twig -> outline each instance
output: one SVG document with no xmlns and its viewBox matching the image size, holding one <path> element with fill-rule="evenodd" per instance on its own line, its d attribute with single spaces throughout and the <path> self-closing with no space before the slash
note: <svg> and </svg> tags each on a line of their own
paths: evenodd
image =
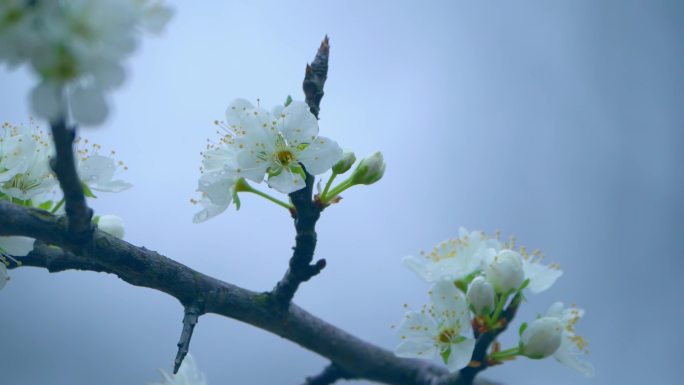
<svg viewBox="0 0 684 385">
<path fill-rule="evenodd" d="M 294 206 L 293 214 L 296 233 L 294 252 L 290 260 L 288 269 L 281 280 L 277 283 L 271 293 L 272 302 L 280 309 L 286 308 L 294 296 L 300 284 L 319 274 L 326 265 L 325 259 L 321 259 L 312 264 L 317 238 L 315 227 L 316 223 L 320 216 L 323 206 L 312 200 L 314 177 L 305 171 L 306 176 L 305 187 L 290 194 L 290 198 Z M 318 118 L 321 100 L 324 94 L 323 89 L 327 77 L 329 50 L 329 40 L 327 35 L 322 42 L 312 63 L 307 65 L 303 84 L 303 88 L 310 111 Z"/>
<path fill-rule="evenodd" d="M 337 381 L 343 379 L 352 379 L 352 377 L 344 370 L 333 363 L 329 364 L 331 365 L 326 366 L 322 372 L 315 376 L 307 377 L 303 385 L 329 385 L 333 384 Z"/>
<path fill-rule="evenodd" d="M 51 159 L 51 167 L 57 178 L 64 195 L 65 209 L 68 220 L 68 227 L 71 234 L 76 242 L 85 242 L 91 238 L 93 230 L 92 219 L 93 211 L 87 205 L 81 182 L 77 172 L 73 149 L 73 144 L 75 137 L 75 128 L 67 127 L 65 119 L 63 118 L 51 124 L 53 141 L 54 141 L 56 152 L 56 156 Z"/>
<path fill-rule="evenodd" d="M 178 349 L 174 364 L 174 369 L 173 373 L 176 374 L 189 351 L 189 347 L 195 325 L 197 324 L 199 317 L 202 313 L 201 308 L 198 304 L 193 304 L 184 307 L 184 311 L 183 326 L 181 336 L 179 342 L 177 343 Z"/>
</svg>

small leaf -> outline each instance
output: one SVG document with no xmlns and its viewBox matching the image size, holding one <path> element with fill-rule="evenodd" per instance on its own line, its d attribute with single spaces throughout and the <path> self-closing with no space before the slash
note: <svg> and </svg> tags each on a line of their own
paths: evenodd
<svg viewBox="0 0 684 385">
<path fill-rule="evenodd" d="M 81 182 L 81 183 L 83 190 L 85 196 L 88 197 L 93 198 L 97 198 L 97 196 L 95 195 L 87 184 L 83 182 Z"/>
<path fill-rule="evenodd" d="M 291 96 L 289 95 L 288 95 L 285 101 L 284 105 L 285 107 L 289 106 L 292 102 L 293 100 Z"/>
<path fill-rule="evenodd" d="M 528 326 L 528 324 L 529 323 L 525 322 L 522 324 L 521 325 L 519 329 L 519 336 L 523 336 L 522 335 L 524 331 Z"/>
<path fill-rule="evenodd" d="M 445 364 L 449 363 L 448 362 L 449 357 L 451 353 L 451 348 L 449 348 L 442 352 L 441 351 L 441 356 L 444 363 Z"/>
<path fill-rule="evenodd" d="M 47 211 L 51 210 L 52 207 L 54 202 L 52 200 L 48 200 L 38 205 L 37 208 Z"/>
</svg>

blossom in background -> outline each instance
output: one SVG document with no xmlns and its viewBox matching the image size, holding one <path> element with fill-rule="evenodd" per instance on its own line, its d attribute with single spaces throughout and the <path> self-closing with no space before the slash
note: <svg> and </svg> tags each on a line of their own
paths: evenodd
<svg viewBox="0 0 684 385">
<path fill-rule="evenodd" d="M 28 255 L 33 250 L 35 239 L 22 236 L 0 236 L 0 289 L 3 288 L 9 279 L 9 276 L 5 265 L 8 263 L 8 259 L 13 260 L 15 259 L 12 257 L 20 257 Z"/>
<path fill-rule="evenodd" d="M 9 198 L 25 201 L 32 199 L 38 199 L 52 190 L 57 186 L 57 182 L 52 173 L 49 164 L 49 158 L 54 153 L 50 136 L 32 124 L 28 126 L 16 126 L 4 123 L 0 129 L 0 197 L 4 195 Z"/>
<path fill-rule="evenodd" d="M 92 190 L 106 192 L 121 192 L 133 186 L 130 183 L 120 180 L 113 179 L 118 171 L 124 171 L 128 169 L 126 165 L 120 161 L 115 161 L 112 157 L 104 156 L 99 153 L 101 146 L 97 144 L 88 145 L 88 139 L 83 140 L 79 138 L 75 141 L 79 145 L 83 142 L 83 145 L 77 149 L 76 155 L 77 169 L 82 183 Z M 110 155 L 114 156 L 114 150 Z"/>
<path fill-rule="evenodd" d="M 436 282 L 442 280 L 460 280 L 482 268 L 482 255 L 488 248 L 499 248 L 498 240 L 487 237 L 483 232 L 474 231 L 470 232 L 462 226 L 459 230 L 459 238 L 445 241 L 436 246 L 430 253 L 421 252 L 420 257 L 408 256 L 403 259 L 403 264 L 428 282 Z"/>
<path fill-rule="evenodd" d="M 262 181 L 266 175 L 269 186 L 283 193 L 288 194 L 305 187 L 302 166 L 312 175 L 321 174 L 330 169 L 342 158 L 343 151 L 335 141 L 318 135 L 318 125 L 317 120 L 305 102 L 293 101 L 287 106 L 275 106 L 271 112 L 255 107 L 249 102 L 243 99 L 237 99 L 227 108 L 226 123 L 235 134 L 233 145 L 237 146 L 236 162 L 237 166 L 235 170 L 237 174 L 258 183 Z"/>
<path fill-rule="evenodd" d="M 28 62 L 41 79 L 31 93 L 32 108 L 38 116 L 53 121 L 70 109 L 73 118 L 76 122 L 86 125 L 102 124 L 109 110 L 104 94 L 124 83 L 125 73 L 121 62 L 134 51 L 141 31 L 159 33 L 172 14 L 171 10 L 158 1 L 134 0 L 94 0 L 42 1 L 34 2 L 11 0 L 0 2 L 0 61 L 12 67 Z"/>
<path fill-rule="evenodd" d="M 592 364 L 580 358 L 580 355 L 587 353 L 588 342 L 575 333 L 575 326 L 584 314 L 584 310 L 573 307 L 565 308 L 563 302 L 556 302 L 547 310 L 546 317 L 552 317 L 558 319 L 563 326 L 563 331 L 560 346 L 553 355 L 556 360 L 567 366 L 577 370 L 587 376 L 593 376 L 595 371 Z"/>
<path fill-rule="evenodd" d="M 162 382 L 156 383 L 151 383 L 148 385 L 208 385 L 204 374 L 200 372 L 192 355 L 188 354 L 183 361 L 176 375 L 170 374 L 160 368 L 160 372 L 163 378 Z"/>
<path fill-rule="evenodd" d="M 419 312 L 413 311 L 407 312 L 398 328 L 397 332 L 402 341 L 395 349 L 395 355 L 405 357 L 431 359 L 439 355 L 450 371 L 454 372 L 466 366 L 470 362 L 476 340 L 464 335 L 470 333 L 471 327 L 468 306 L 462 293 L 451 282 L 441 281 L 433 286 L 430 292 L 431 305 Z"/>
</svg>

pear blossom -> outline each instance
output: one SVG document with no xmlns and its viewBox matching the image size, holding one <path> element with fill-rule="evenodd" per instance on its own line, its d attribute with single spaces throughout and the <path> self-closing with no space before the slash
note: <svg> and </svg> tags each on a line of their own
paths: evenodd
<svg viewBox="0 0 684 385">
<path fill-rule="evenodd" d="M 543 317 L 535 320 L 521 333 L 520 344 L 521 354 L 534 359 L 539 359 L 548 357 L 557 351 L 561 344 L 561 339 L 563 332 L 563 325 L 559 319 L 554 317 Z"/>
<path fill-rule="evenodd" d="M 428 282 L 436 282 L 442 280 L 460 280 L 473 273 L 480 270 L 482 266 L 482 254 L 489 248 L 498 247 L 498 240 L 487 237 L 483 232 L 470 232 L 462 226 L 459 230 L 459 238 L 445 241 L 436 246 L 430 253 L 421 252 L 419 257 L 408 256 L 403 259 L 403 264 Z"/>
<path fill-rule="evenodd" d="M 100 216 L 97 220 L 97 227 L 101 230 L 111 235 L 120 239 L 123 239 L 125 233 L 125 229 L 124 224 L 122 218 L 115 215 L 108 214 Z"/>
<path fill-rule="evenodd" d="M 583 353 L 587 354 L 587 341 L 575 333 L 575 326 L 584 314 L 584 310 L 574 307 L 565 308 L 562 302 L 556 302 L 547 310 L 546 317 L 550 317 L 558 319 L 563 326 L 563 331 L 559 347 L 553 355 L 556 360 L 567 366 L 577 370 L 587 376 L 593 376 L 594 369 L 592 364 L 580 358 Z"/>
<path fill-rule="evenodd" d="M 144 30 L 157 34 L 172 15 L 170 9 L 158 1 L 136 0 L 63 0 L 33 2 L 14 0 L 0 2 L 0 61 L 14 67 L 25 62 L 29 63 L 40 77 L 40 81 L 31 92 L 32 107 L 37 115 L 52 121 L 64 115 L 69 108 L 74 120 L 85 125 L 99 125 L 106 117 L 108 110 L 105 94 L 123 83 L 126 75 L 121 62 L 135 50 L 138 36 Z"/>
<path fill-rule="evenodd" d="M 336 142 L 326 137 L 318 136 L 318 121 L 303 101 L 293 101 L 286 106 L 277 106 L 270 112 L 260 108 L 243 99 L 237 99 L 228 108 L 226 114 L 226 123 L 234 135 L 232 145 L 236 147 L 236 175 L 259 183 L 267 176 L 268 186 L 286 194 L 305 188 L 303 165 L 310 174 L 316 175 L 321 174 L 328 170 L 342 158 L 342 150 Z"/>
<path fill-rule="evenodd" d="M 159 370 L 163 378 L 162 382 L 151 383 L 148 385 L 207 385 L 206 376 L 198 368 L 196 363 L 192 355 L 188 354 L 183 361 L 176 375 L 168 373 L 162 369 Z"/>
<path fill-rule="evenodd" d="M 395 349 L 395 355 L 403 357 L 431 359 L 439 355 L 450 371 L 454 372 L 464 367 L 470 362 L 476 340 L 464 334 L 470 333 L 471 329 L 468 306 L 462 293 L 451 282 L 441 281 L 433 286 L 430 292 L 431 305 L 419 312 L 413 311 L 407 312 L 398 328 L 397 332 L 402 341 Z"/>
<path fill-rule="evenodd" d="M 523 270 L 526 279 L 529 279 L 529 284 L 527 287 L 534 293 L 539 293 L 544 291 L 551 287 L 555 282 L 563 273 L 557 264 L 543 265 L 541 262 L 541 258 L 535 258 L 535 256 L 526 253 L 522 253 Z"/>
<path fill-rule="evenodd" d="M 467 299 L 474 313 L 480 315 L 489 314 L 495 309 L 495 293 L 491 284 L 482 276 L 475 277 L 470 284 L 467 291 Z"/>
<path fill-rule="evenodd" d="M 76 153 L 76 160 L 78 173 L 82 183 L 92 190 L 106 192 L 121 192 L 133 186 L 129 183 L 119 179 L 113 179 L 118 172 L 128 170 L 127 166 L 121 161 L 116 161 L 110 156 L 105 156 L 100 154 L 101 146 L 97 144 L 88 145 L 88 140 L 79 138 L 75 141 L 78 146 Z M 111 156 L 115 154 L 112 150 Z"/>
<path fill-rule="evenodd" d="M 33 126 L 15 126 L 5 123 L 0 130 L 0 196 L 4 195 L 8 197 L 24 201 L 35 198 L 48 192 L 57 186 L 57 182 L 53 175 L 49 166 L 49 158 L 52 154 L 52 143 L 49 135 Z"/>
</svg>

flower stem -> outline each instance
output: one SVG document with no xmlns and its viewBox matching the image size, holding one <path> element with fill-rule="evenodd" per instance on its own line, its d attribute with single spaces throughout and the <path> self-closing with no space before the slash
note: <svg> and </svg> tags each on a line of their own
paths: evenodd
<svg viewBox="0 0 684 385">
<path fill-rule="evenodd" d="M 351 178 L 348 178 L 330 190 L 328 194 L 325 195 L 325 198 L 322 198 L 323 203 L 327 203 L 332 200 L 341 193 L 354 185 Z"/>
<path fill-rule="evenodd" d="M 327 182 L 323 191 L 321 195 L 321 200 L 324 201 L 325 201 L 327 194 L 332 184 L 332 183 L 338 174 L 334 172 L 333 172 L 331 176 Z"/>
<path fill-rule="evenodd" d="M 520 354 L 519 349 L 518 347 L 513 347 L 515 348 L 512 348 L 493 353 L 489 357 L 489 359 L 493 360 L 498 361 L 509 359 L 514 357 Z"/>
<path fill-rule="evenodd" d="M 61 199 L 50 212 L 52 214 L 54 214 L 62 207 L 65 202 L 65 200 L 63 199 Z"/>
<path fill-rule="evenodd" d="M 261 191 L 257 190 L 250 186 L 249 185 L 249 189 L 244 190 L 244 191 L 253 193 L 266 199 L 272 202 L 289 210 L 293 208 L 293 206 L 278 199 L 272 196 Z"/>
<path fill-rule="evenodd" d="M 499 301 L 497 304 L 493 316 L 492 314 L 491 323 L 493 323 L 489 326 L 493 327 L 498 320 L 500 316 L 504 306 L 509 296 L 509 294 L 503 294 L 499 297 Z"/>
</svg>

